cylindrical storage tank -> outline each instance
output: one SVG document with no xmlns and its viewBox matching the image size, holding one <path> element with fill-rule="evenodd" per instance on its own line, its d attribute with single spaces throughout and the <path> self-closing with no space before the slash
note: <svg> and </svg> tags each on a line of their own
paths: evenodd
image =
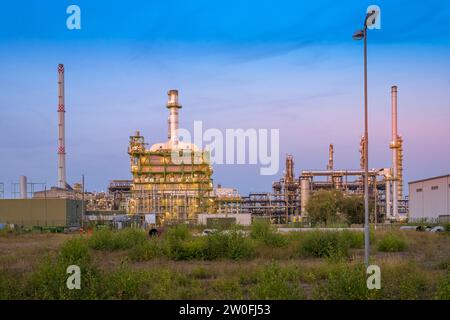
<svg viewBox="0 0 450 320">
<path fill-rule="evenodd" d="M 301 193 L 301 216 L 303 216 L 303 217 L 307 215 L 306 208 L 310 195 L 310 179 L 306 177 L 301 177 L 300 185 Z"/>
<path fill-rule="evenodd" d="M 27 177 L 25 176 L 20 176 L 19 182 L 20 190 L 20 198 L 22 199 L 26 199 L 27 197 Z"/>
</svg>

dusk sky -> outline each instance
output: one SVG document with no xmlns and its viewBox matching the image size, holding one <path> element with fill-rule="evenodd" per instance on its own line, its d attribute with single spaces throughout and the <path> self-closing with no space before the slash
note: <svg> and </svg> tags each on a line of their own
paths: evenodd
<svg viewBox="0 0 450 320">
<path fill-rule="evenodd" d="M 259 165 L 214 165 L 213 183 L 236 188 L 244 195 L 251 191 L 270 191 L 272 182 L 283 175 L 285 154 L 294 155 L 296 177 L 304 169 L 326 169 L 329 142 L 335 146 L 335 167 L 341 169 L 359 169 L 359 140 L 363 130 L 363 42 L 352 41 L 352 33 L 362 27 L 366 8 L 373 3 L 381 7 L 381 30 L 369 30 L 368 40 L 369 96 L 369 167 L 376 168 L 391 167 L 390 137 L 391 129 L 390 104 L 390 86 L 398 85 L 399 134 L 404 138 L 404 184 L 412 180 L 450 173 L 450 1 L 410 1 L 188 1 L 49 1 L 30 1 L 2 1 L 0 13 L 0 181 L 5 184 L 6 196 L 10 196 L 11 182 L 18 182 L 20 174 L 28 176 L 29 182 L 45 182 L 48 188 L 57 184 L 57 65 L 64 62 L 66 89 L 66 125 L 67 176 L 69 183 L 79 182 L 85 173 L 87 190 L 105 191 L 111 179 L 131 179 L 128 149 L 129 135 L 139 129 L 149 144 L 166 141 L 168 110 L 165 106 L 168 89 L 178 89 L 183 107 L 180 112 L 180 127 L 191 129 L 195 120 L 202 120 L 204 128 L 280 129 L 280 170 L 276 176 L 260 176 Z M 81 30 L 68 30 L 66 9 L 71 3 L 81 7 Z"/>
</svg>

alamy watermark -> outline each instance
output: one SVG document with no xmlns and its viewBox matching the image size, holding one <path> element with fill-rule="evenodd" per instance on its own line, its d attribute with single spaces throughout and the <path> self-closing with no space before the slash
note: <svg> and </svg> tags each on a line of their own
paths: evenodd
<svg viewBox="0 0 450 320">
<path fill-rule="evenodd" d="M 66 273 L 71 275 L 67 278 L 66 285 L 66 287 L 70 290 L 79 289 L 77 290 L 81 289 L 81 270 L 79 266 L 75 265 L 71 265 L 67 267 L 66 272 Z"/>
<path fill-rule="evenodd" d="M 193 135 L 189 130 L 180 128 L 177 134 L 179 141 L 176 146 L 172 149 L 171 158 L 174 164 L 191 164 L 193 160 L 195 165 L 206 161 L 211 164 L 242 164 L 261 165 L 260 172 L 261 175 L 274 175 L 278 173 L 279 167 L 279 154 L 280 148 L 279 129 L 225 129 L 224 132 L 215 128 L 210 128 L 204 131 L 202 121 L 194 121 L 194 126 Z M 195 147 L 199 148 L 198 152 L 202 153 L 205 156 L 191 158 L 192 151 Z"/>
<path fill-rule="evenodd" d="M 80 30 L 81 28 L 81 10 L 79 6 L 77 5 L 71 5 L 67 7 L 66 12 L 66 13 L 70 15 L 68 16 L 66 21 L 66 25 L 69 30 Z"/>
</svg>

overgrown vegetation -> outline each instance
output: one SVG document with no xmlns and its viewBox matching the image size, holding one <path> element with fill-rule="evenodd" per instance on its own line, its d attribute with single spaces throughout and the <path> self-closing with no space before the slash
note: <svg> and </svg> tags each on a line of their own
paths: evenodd
<svg viewBox="0 0 450 320">
<path fill-rule="evenodd" d="M 282 268 L 279 264 L 272 262 L 271 264 L 264 266 L 261 270 L 257 272 L 256 280 L 256 284 L 251 291 L 251 298 L 262 300 L 293 300 L 304 299 L 305 295 L 303 289 L 300 285 L 300 283 L 297 269 L 291 268 Z"/>
<path fill-rule="evenodd" d="M 405 251 L 406 249 L 406 242 L 403 237 L 397 234 L 391 232 L 387 234 L 379 241 L 378 246 L 378 250 L 384 252 L 396 252 Z"/>
<path fill-rule="evenodd" d="M 306 209 L 311 222 L 314 225 L 318 225 L 353 224 L 360 224 L 364 223 L 364 204 L 363 197 L 356 195 L 346 195 L 342 192 L 338 190 L 321 190 L 314 193 L 309 200 Z"/>
<path fill-rule="evenodd" d="M 271 224 L 269 220 L 265 219 L 259 219 L 257 218 L 253 220 L 250 234 L 252 238 L 265 244 L 269 246 L 278 247 L 282 247 L 288 245 L 287 238 L 277 232 L 275 227 Z"/>
<path fill-rule="evenodd" d="M 252 240 L 242 234 L 239 229 L 234 228 L 225 232 L 217 232 L 207 236 L 192 237 L 186 225 L 179 225 L 170 228 L 162 239 L 153 239 L 137 245 L 130 250 L 130 259 L 137 261 L 144 261 L 163 256 L 173 260 L 209 260 L 224 259 L 239 260 L 251 258 L 255 255 L 255 247 Z"/>
<path fill-rule="evenodd" d="M 108 229 L 95 230 L 93 234 L 89 237 L 88 242 L 89 245 L 92 249 L 109 251 L 129 249 L 137 245 L 144 243 L 147 239 L 147 235 L 143 230 L 139 229 L 127 228 L 119 232 L 115 232 Z"/>
<path fill-rule="evenodd" d="M 367 276 L 362 260 L 362 249 L 364 245 L 364 234 L 359 231 L 315 231 L 280 234 L 265 220 L 256 220 L 247 236 L 238 226 L 205 236 L 198 236 L 186 225 L 172 226 L 159 237 L 148 237 L 144 231 L 132 229 L 118 231 L 100 230 L 94 232 L 91 236 L 63 235 L 58 237 L 71 237 L 54 251 L 49 253 L 30 269 L 24 272 L 8 266 L 8 260 L 0 258 L 0 299 L 450 299 L 450 273 L 448 255 L 444 249 L 448 247 L 449 234 L 439 234 L 391 231 L 372 231 L 371 240 L 381 251 L 394 252 L 388 255 L 373 250 L 372 257 L 381 268 L 381 290 L 368 290 L 366 284 Z M 68 265 L 79 265 L 81 270 L 81 290 L 68 290 L 66 286 Z M 429 260 L 434 250 L 441 252 L 440 258 L 430 265 Z M 424 254 L 422 258 L 408 256 L 417 252 Z M 408 254 L 395 254 L 400 250 L 408 250 Z M 425 258 L 427 263 L 418 261 Z M 31 239 L 31 235 L 21 235 Z M 12 241 L 8 237 L 2 241 Z"/>
<path fill-rule="evenodd" d="M 348 250 L 349 246 L 347 242 L 343 241 L 342 238 L 338 232 L 308 232 L 308 233 L 304 240 L 301 244 L 300 253 L 305 256 L 309 256 L 321 258 L 325 257 L 330 258 L 336 258 L 343 257 L 348 255 Z"/>
</svg>

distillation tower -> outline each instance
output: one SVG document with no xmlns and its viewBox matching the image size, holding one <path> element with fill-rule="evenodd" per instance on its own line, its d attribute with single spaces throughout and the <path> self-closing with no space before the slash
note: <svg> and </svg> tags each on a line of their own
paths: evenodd
<svg viewBox="0 0 450 320">
<path fill-rule="evenodd" d="M 178 90 L 169 90 L 168 95 L 168 101 L 166 106 L 169 110 L 168 127 L 168 141 L 163 143 L 156 143 L 149 148 L 138 130 L 130 139 L 128 151 L 131 163 L 132 183 L 131 187 L 132 197 L 129 206 L 130 213 L 135 214 L 155 213 L 159 223 L 176 220 L 186 220 L 195 219 L 197 214 L 211 212 L 214 206 L 213 193 L 212 169 L 209 163 L 209 153 L 199 149 L 196 145 L 178 140 L 179 111 L 182 107 L 178 100 Z"/>
</svg>

